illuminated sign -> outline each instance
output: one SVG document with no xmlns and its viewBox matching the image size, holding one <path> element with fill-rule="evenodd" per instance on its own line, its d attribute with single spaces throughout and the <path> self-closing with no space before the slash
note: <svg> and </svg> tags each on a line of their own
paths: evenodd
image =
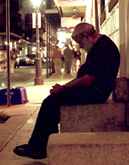
<svg viewBox="0 0 129 165">
<path fill-rule="evenodd" d="M 74 27 L 79 23 L 81 22 L 81 17 L 74 17 L 76 18 L 68 17 L 62 17 L 61 20 L 61 27 Z"/>
<path fill-rule="evenodd" d="M 86 6 L 86 0 L 57 0 L 58 5 L 61 6 Z"/>
</svg>

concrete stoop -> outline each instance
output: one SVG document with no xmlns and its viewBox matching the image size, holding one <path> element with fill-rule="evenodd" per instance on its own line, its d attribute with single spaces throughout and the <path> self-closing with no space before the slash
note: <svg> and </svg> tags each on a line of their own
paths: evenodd
<svg viewBox="0 0 129 165">
<path fill-rule="evenodd" d="M 116 79 L 115 88 L 113 92 L 113 100 L 109 100 L 105 103 L 101 104 L 75 105 L 73 106 L 61 106 L 60 111 L 60 134 L 52 134 L 49 138 L 47 150 L 48 158 L 48 165 L 116 165 L 129 165 L 129 132 L 127 132 L 129 127 L 129 83 L 129 79 L 123 77 Z"/>
<path fill-rule="evenodd" d="M 126 122 L 127 120 L 126 119 L 127 107 L 125 103 L 117 103 L 112 101 L 114 100 L 111 100 L 106 103 L 102 104 L 94 104 L 84 105 L 66 106 L 62 106 L 60 110 L 60 132 L 94 132 L 121 131 L 126 131 Z"/>
<path fill-rule="evenodd" d="M 48 148 L 47 146 L 48 158 L 48 165 L 116 165 L 128 165 L 129 163 L 129 133 L 127 132 L 93 132 L 91 133 L 67 133 L 53 134 L 49 137 Z"/>
<path fill-rule="evenodd" d="M 128 103 L 117 103 L 110 100 L 106 103 L 102 104 L 80 105 L 70 106 L 62 106 L 60 110 L 60 134 L 54 134 L 49 137 L 47 152 L 48 152 L 48 165 L 72 165 L 70 164 L 77 165 L 115 165 L 113 164 L 122 165 L 129 165 L 129 159 L 128 157 L 129 153 L 129 134 L 127 131 L 126 121 L 128 109 L 127 108 Z"/>
</svg>

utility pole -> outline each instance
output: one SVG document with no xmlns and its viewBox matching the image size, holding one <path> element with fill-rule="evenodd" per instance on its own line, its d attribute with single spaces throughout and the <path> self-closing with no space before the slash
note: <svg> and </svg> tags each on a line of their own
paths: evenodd
<svg viewBox="0 0 129 165">
<path fill-rule="evenodd" d="M 10 106 L 11 105 L 11 101 L 10 86 L 10 0 L 6 0 L 6 33 L 7 45 L 6 49 L 7 55 L 7 105 Z"/>
</svg>

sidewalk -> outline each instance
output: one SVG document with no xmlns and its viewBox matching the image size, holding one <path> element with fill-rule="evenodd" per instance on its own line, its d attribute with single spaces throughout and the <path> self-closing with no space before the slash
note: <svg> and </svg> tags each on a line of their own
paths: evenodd
<svg viewBox="0 0 129 165">
<path fill-rule="evenodd" d="M 6 123 L 0 124 L 0 164 L 3 165 L 47 165 L 47 157 L 46 159 L 36 160 L 28 158 L 21 157 L 16 155 L 13 153 L 13 149 L 16 145 L 20 145 L 25 144 L 27 143 L 31 135 L 33 128 L 34 127 L 38 112 L 43 99 L 47 97 L 49 95 L 49 91 L 52 85 L 56 84 L 54 83 L 64 84 L 69 81 L 73 79 L 75 76 L 69 75 L 71 76 L 66 76 L 60 75 L 62 76 L 51 76 L 51 77 L 47 79 L 45 77 L 44 81 L 44 85 L 34 86 L 32 81 L 32 85 L 30 84 L 31 86 L 26 87 L 29 103 L 17 105 L 11 105 L 10 107 L 4 106 L 0 106 L 0 111 L 3 111 L 8 114 L 12 117 L 5 122 Z"/>
</svg>

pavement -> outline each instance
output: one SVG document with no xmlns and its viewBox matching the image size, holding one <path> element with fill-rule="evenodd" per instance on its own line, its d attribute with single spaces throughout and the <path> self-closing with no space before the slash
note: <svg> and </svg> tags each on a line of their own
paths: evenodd
<svg viewBox="0 0 129 165">
<path fill-rule="evenodd" d="M 57 83 L 62 84 L 64 84 L 69 81 L 76 77 L 74 76 L 76 75 L 62 75 L 58 76 L 55 75 L 44 79 L 44 84 L 42 85 L 32 85 L 35 83 L 30 83 L 30 86 L 27 86 L 26 89 L 29 102 L 24 104 L 12 105 L 8 107 L 7 105 L 1 105 L 0 107 L 0 111 L 2 111 L 6 113 L 11 116 L 5 123 L 0 124 L 0 165 L 47 165 L 47 158 L 38 160 L 22 157 L 18 156 L 13 153 L 13 148 L 17 145 L 27 144 L 30 137 L 34 127 L 38 112 L 39 112 L 40 106 L 43 100 L 49 95 L 49 91 L 51 88 L 51 86 Z"/>
</svg>

